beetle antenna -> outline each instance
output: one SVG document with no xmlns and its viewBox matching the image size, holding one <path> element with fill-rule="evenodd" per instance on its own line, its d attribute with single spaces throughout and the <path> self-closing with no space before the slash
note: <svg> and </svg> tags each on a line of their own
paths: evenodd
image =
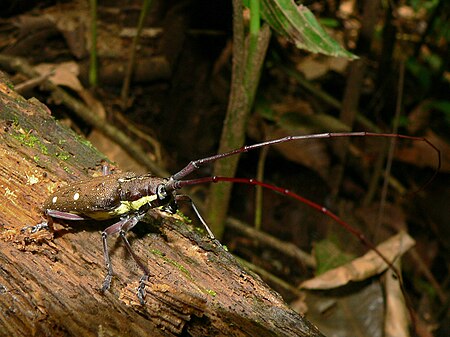
<svg viewBox="0 0 450 337">
<path fill-rule="evenodd" d="M 419 190 L 425 188 L 435 177 L 439 171 L 441 166 L 441 157 L 440 150 L 425 137 L 421 137 L 409 136 L 400 134 L 386 133 L 360 132 L 346 132 L 344 133 L 325 133 L 293 136 L 289 136 L 249 145 L 223 153 L 218 154 L 191 162 L 178 172 L 171 176 L 165 186 L 168 192 L 170 192 L 180 188 L 178 184 L 179 180 L 184 178 L 201 167 L 205 165 L 227 157 L 246 152 L 259 148 L 272 145 L 294 141 L 303 140 L 334 138 L 347 137 L 364 137 L 366 136 L 382 138 L 394 138 L 425 142 L 429 146 L 436 152 L 437 158 L 437 166 L 434 175 L 424 183 Z"/>
<path fill-rule="evenodd" d="M 378 250 L 374 244 L 369 241 L 363 233 L 346 222 L 337 215 L 326 208 L 287 189 L 279 187 L 278 186 L 253 179 L 245 178 L 237 178 L 217 176 L 210 177 L 206 177 L 195 179 L 178 181 L 177 186 L 181 187 L 206 183 L 229 182 L 234 183 L 238 183 L 263 187 L 295 199 L 320 212 L 332 219 L 357 238 L 368 247 L 376 252 L 376 253 L 388 266 L 394 270 L 396 269 L 390 261 Z M 399 278 L 398 272 L 396 274 Z"/>
<path fill-rule="evenodd" d="M 363 233 L 346 222 L 333 212 L 324 207 L 289 190 L 279 187 L 278 186 L 253 179 L 245 178 L 237 178 L 216 176 L 194 179 L 177 181 L 176 187 L 180 188 L 191 185 L 195 185 L 205 183 L 229 182 L 234 183 L 240 183 L 249 185 L 260 186 L 279 193 L 288 196 L 297 200 L 322 213 L 332 219 L 349 232 L 370 249 L 374 251 L 386 264 L 392 271 L 398 280 L 400 288 L 408 304 L 408 309 L 414 325 L 415 319 L 415 315 L 410 304 L 410 300 L 406 292 L 399 270 L 393 265 L 394 261 L 389 261 L 380 251 Z M 199 215 L 197 211 L 195 212 Z"/>
</svg>

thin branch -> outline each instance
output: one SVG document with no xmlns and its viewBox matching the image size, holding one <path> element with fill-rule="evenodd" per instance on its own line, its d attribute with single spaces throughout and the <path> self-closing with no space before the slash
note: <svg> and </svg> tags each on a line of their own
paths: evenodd
<svg viewBox="0 0 450 337">
<path fill-rule="evenodd" d="M 145 166 L 153 173 L 160 176 L 169 176 L 168 172 L 152 161 L 139 145 L 138 145 L 123 132 L 94 113 L 90 108 L 80 101 L 72 96 L 63 89 L 49 80 L 45 80 L 44 84 L 47 90 L 51 91 L 53 96 L 64 105 L 71 110 L 88 124 L 96 128 L 106 136 L 126 150 L 132 157 Z M 5 67 L 21 72 L 32 78 L 40 76 L 29 63 L 22 59 L 3 55 L 0 55 L 0 64 Z"/>
<path fill-rule="evenodd" d="M 270 28 L 265 24 L 259 31 L 256 47 L 255 51 L 250 59 L 246 48 L 244 28 L 242 0 L 233 0 L 233 60 L 232 79 L 229 103 L 220 142 L 219 152 L 225 152 L 231 149 L 240 147 L 244 144 L 245 132 L 248 116 L 251 110 L 258 85 L 262 67 L 265 57 L 270 38 Z M 208 218 L 213 228 L 213 232 L 220 238 L 224 230 L 224 223 L 231 193 L 231 187 L 223 184 L 213 184 L 210 189 L 210 198 Z M 237 168 L 239 156 L 236 156 L 216 162 L 214 169 L 214 175 L 223 176 L 234 176 Z"/>
<path fill-rule="evenodd" d="M 133 40 L 127 65 L 121 92 L 121 97 L 122 109 L 127 109 L 128 105 L 129 88 L 130 88 L 131 79 L 135 64 L 137 46 L 139 42 L 145 19 L 148 13 L 148 10 L 151 4 L 151 0 L 144 0 L 141 10 L 136 33 L 133 38 Z"/>
</svg>

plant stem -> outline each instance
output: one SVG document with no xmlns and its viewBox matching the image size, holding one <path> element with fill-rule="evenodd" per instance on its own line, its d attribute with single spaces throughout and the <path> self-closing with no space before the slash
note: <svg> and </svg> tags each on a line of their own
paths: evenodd
<svg viewBox="0 0 450 337">
<path fill-rule="evenodd" d="M 233 0 L 233 62 L 231 86 L 229 103 L 220 142 L 219 152 L 225 152 L 231 149 L 240 147 L 244 144 L 246 123 L 251 110 L 259 81 L 262 66 L 270 38 L 270 31 L 267 25 L 258 30 L 258 35 L 253 38 L 255 42 L 254 50 L 250 53 L 246 48 L 243 15 L 242 0 Z M 208 208 L 208 217 L 212 230 L 217 237 L 221 239 L 224 229 L 224 221 L 227 213 L 232 187 L 228 184 L 212 184 L 210 190 L 210 198 Z M 234 176 L 240 156 L 234 156 L 224 160 L 216 161 L 214 168 L 214 175 L 223 176 Z"/>
<path fill-rule="evenodd" d="M 91 27 L 91 41 L 90 56 L 89 79 L 89 83 L 91 87 L 97 86 L 98 82 L 98 68 L 97 45 L 97 0 L 90 0 Z"/>
<path fill-rule="evenodd" d="M 128 105 L 128 101 L 129 91 L 130 85 L 135 63 L 137 46 L 139 42 L 140 37 L 146 16 L 147 16 L 149 8 L 151 4 L 151 0 L 144 0 L 140 13 L 136 35 L 134 36 L 130 52 L 129 60 L 128 61 L 124 79 L 121 92 L 121 97 L 122 109 L 126 109 Z"/>
</svg>

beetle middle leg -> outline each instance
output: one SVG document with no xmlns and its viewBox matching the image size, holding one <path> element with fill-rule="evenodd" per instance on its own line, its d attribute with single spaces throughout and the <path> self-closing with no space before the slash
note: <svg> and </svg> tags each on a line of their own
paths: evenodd
<svg viewBox="0 0 450 337">
<path fill-rule="evenodd" d="M 107 241 L 107 237 L 112 234 L 119 233 L 119 235 L 122 239 L 128 252 L 129 252 L 135 262 L 144 273 L 140 280 L 137 292 L 137 296 L 141 304 L 145 304 L 144 297 L 145 299 L 145 281 L 147 281 L 150 274 L 149 270 L 145 265 L 133 251 L 129 242 L 126 237 L 126 233 L 138 223 L 145 213 L 139 213 L 137 214 L 129 215 L 105 229 L 102 233 L 103 250 L 104 254 L 105 262 L 108 271 L 102 286 L 102 293 L 109 289 L 113 274 L 113 270 L 108 249 Z"/>
<path fill-rule="evenodd" d="M 176 195 L 175 200 L 177 201 L 186 202 L 190 203 L 191 208 L 193 209 L 197 217 L 200 221 L 206 230 L 211 240 L 215 240 L 215 237 L 206 222 L 201 215 L 199 211 L 195 205 L 193 201 L 188 195 L 184 195 L 180 194 L 181 195 Z M 220 245 L 220 241 L 217 241 L 219 244 Z"/>
</svg>

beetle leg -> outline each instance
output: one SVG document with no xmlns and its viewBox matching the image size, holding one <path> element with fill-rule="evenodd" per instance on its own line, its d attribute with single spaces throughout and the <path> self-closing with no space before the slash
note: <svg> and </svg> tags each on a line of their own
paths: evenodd
<svg viewBox="0 0 450 337">
<path fill-rule="evenodd" d="M 145 213 L 142 213 L 131 216 L 128 220 L 122 227 L 119 234 L 123 241 L 128 251 L 133 258 L 136 263 L 141 269 L 144 273 L 140 279 L 139 284 L 137 291 L 137 296 L 142 306 L 145 304 L 145 280 L 146 282 L 151 274 L 146 266 L 133 251 L 129 242 L 126 237 L 126 233 L 138 223 Z"/>
<path fill-rule="evenodd" d="M 137 292 L 137 296 L 141 304 L 145 305 L 145 281 L 147 281 L 150 274 L 149 270 L 147 268 L 133 251 L 129 242 L 126 237 L 126 233 L 137 224 L 144 214 L 141 213 L 129 216 L 105 229 L 102 233 L 102 238 L 105 262 L 108 272 L 103 283 L 102 290 L 104 292 L 109 288 L 113 274 L 113 270 L 107 246 L 107 236 L 118 232 L 124 243 L 126 248 L 136 263 L 144 273 L 140 280 Z"/>
<path fill-rule="evenodd" d="M 192 199 L 187 195 L 176 195 L 175 198 L 176 201 L 188 202 L 190 203 L 192 208 L 196 214 L 198 218 L 205 228 L 211 240 L 215 240 L 215 236 L 214 235 L 210 229 L 206 222 L 201 215 L 194 203 Z"/>
<path fill-rule="evenodd" d="M 138 257 L 132 250 L 131 246 L 127 238 L 126 237 L 126 233 L 123 229 L 119 233 L 119 234 L 124 242 L 126 247 L 128 251 L 135 261 L 136 263 L 141 269 L 144 273 L 140 279 L 138 288 L 137 289 L 137 296 L 141 304 L 144 305 L 145 303 L 145 281 L 147 281 L 149 277 L 150 273 L 146 266 L 144 265 Z"/>
<path fill-rule="evenodd" d="M 51 217 L 47 215 L 45 220 L 33 226 L 26 226 L 21 229 L 22 234 L 23 233 L 29 229 L 30 229 L 30 233 L 35 233 L 43 229 L 45 229 L 50 230 L 53 226 L 53 221 Z"/>
<path fill-rule="evenodd" d="M 47 209 L 46 212 L 47 216 L 51 216 L 50 217 L 59 219 L 75 221 L 81 220 L 85 220 L 88 218 L 85 218 L 76 214 L 66 212 L 55 210 Z"/>
</svg>

